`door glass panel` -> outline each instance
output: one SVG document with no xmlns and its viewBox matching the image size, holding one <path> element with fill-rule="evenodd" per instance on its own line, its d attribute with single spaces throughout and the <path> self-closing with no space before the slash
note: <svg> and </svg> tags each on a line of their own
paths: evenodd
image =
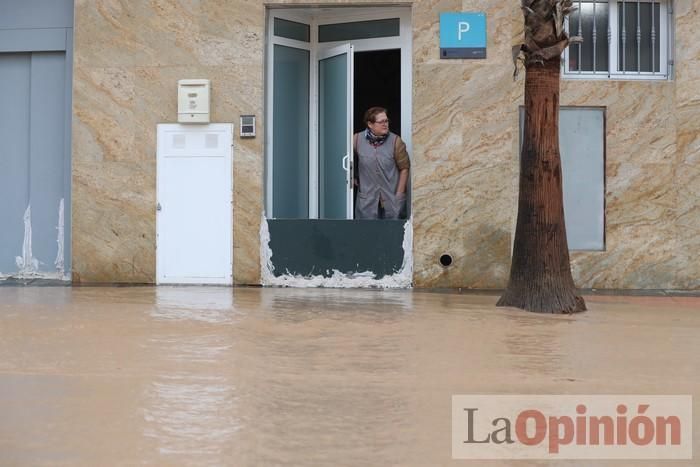
<svg viewBox="0 0 700 467">
<path fill-rule="evenodd" d="M 278 45 L 274 45 L 273 125 L 273 218 L 308 218 L 309 150 L 309 51 Z"/>
<path fill-rule="evenodd" d="M 400 36 L 400 18 L 386 19 L 324 25 L 319 25 L 319 42 L 331 42 L 375 38 Z"/>
<path fill-rule="evenodd" d="M 306 42 L 310 42 L 310 26 L 306 24 L 300 23 L 279 18 L 274 18 L 274 35 L 280 37 Z"/>
<path fill-rule="evenodd" d="M 347 215 L 347 174 L 343 167 L 343 159 L 346 155 L 348 138 L 347 75 L 348 75 L 347 54 L 342 54 L 319 61 L 319 198 L 320 218 L 331 219 L 345 219 Z"/>
</svg>

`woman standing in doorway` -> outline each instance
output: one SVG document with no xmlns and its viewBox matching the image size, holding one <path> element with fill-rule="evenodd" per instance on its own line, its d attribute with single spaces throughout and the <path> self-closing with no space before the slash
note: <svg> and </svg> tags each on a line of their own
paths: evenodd
<svg viewBox="0 0 700 467">
<path fill-rule="evenodd" d="M 398 219 L 405 211 L 407 185 L 410 166 L 410 162 L 405 144 L 398 135 L 390 132 L 387 110 L 381 107 L 372 107 L 364 114 L 364 119 L 367 129 L 354 135 L 354 147 L 358 157 L 357 171 L 359 180 L 359 189 L 355 209 L 355 218 L 360 219 Z"/>
</svg>

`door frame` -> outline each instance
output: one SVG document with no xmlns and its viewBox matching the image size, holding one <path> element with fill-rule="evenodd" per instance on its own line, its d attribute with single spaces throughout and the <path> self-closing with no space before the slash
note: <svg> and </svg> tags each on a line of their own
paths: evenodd
<svg viewBox="0 0 700 467">
<path fill-rule="evenodd" d="M 273 105 L 273 89 L 274 67 L 273 52 L 274 44 L 308 50 L 310 62 L 309 91 L 309 202 L 308 219 L 315 219 L 319 218 L 319 207 L 318 192 L 319 188 L 318 119 L 318 58 L 325 50 L 345 44 L 351 44 L 356 52 L 401 49 L 401 133 L 410 155 L 412 151 L 412 88 L 413 84 L 412 67 L 413 50 L 412 43 L 412 7 L 328 7 L 268 8 L 266 40 L 265 140 L 265 205 L 266 218 L 273 218 Z M 380 38 L 318 43 L 318 27 L 321 25 L 382 19 L 399 18 L 400 22 L 399 36 Z M 310 43 L 274 36 L 274 18 L 308 24 L 310 28 Z"/>
</svg>

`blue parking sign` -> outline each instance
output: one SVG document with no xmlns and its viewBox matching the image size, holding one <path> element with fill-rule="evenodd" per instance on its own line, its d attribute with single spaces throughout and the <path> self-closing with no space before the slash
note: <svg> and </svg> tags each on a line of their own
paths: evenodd
<svg viewBox="0 0 700 467">
<path fill-rule="evenodd" d="M 486 58 L 486 47 L 487 43 L 486 26 L 486 14 L 482 12 L 476 13 L 454 12 L 440 14 L 440 59 L 481 59 Z"/>
</svg>

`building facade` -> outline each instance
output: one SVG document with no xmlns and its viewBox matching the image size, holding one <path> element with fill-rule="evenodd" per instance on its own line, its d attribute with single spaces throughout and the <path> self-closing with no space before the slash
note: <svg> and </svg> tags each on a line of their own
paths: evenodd
<svg viewBox="0 0 700 467">
<path fill-rule="evenodd" d="M 231 184 L 232 280 L 235 284 L 272 284 L 289 266 L 269 268 L 269 262 L 298 251 L 321 261 L 404 248 L 398 260 L 370 254 L 376 260 L 399 265 L 390 271 L 404 276 L 391 284 L 430 287 L 503 288 L 507 282 L 517 207 L 518 153 L 524 72 L 513 80 L 512 46 L 522 38 L 522 15 L 518 3 L 445 0 L 397 1 L 312 1 L 204 0 L 19 2 L 0 1 L 3 11 L 16 11 L 0 23 L 0 73 L 16 70 L 21 54 L 63 53 L 73 93 L 61 94 L 70 107 L 67 159 L 63 152 L 50 156 L 66 182 L 49 193 L 41 174 L 37 194 L 55 204 L 56 219 L 32 221 L 29 237 L 44 249 L 40 267 L 28 271 L 26 215 L 31 195 L 0 212 L 6 234 L 0 243 L 2 277 L 26 274 L 70 276 L 74 283 L 156 283 L 164 223 L 159 221 L 160 183 L 190 189 L 186 172 L 179 178 L 165 178 L 159 159 L 159 125 L 178 123 L 178 80 L 200 77 L 211 81 L 211 122 L 233 123 Z M 582 22 L 573 17 L 568 27 L 589 41 L 581 50 L 569 49 L 562 67 L 562 151 L 572 267 L 577 286 L 588 288 L 647 289 L 700 289 L 700 78 L 700 0 L 662 0 L 658 2 L 580 2 Z M 411 157 L 409 209 L 407 221 L 364 228 L 357 221 L 326 213 L 332 195 L 324 191 L 324 150 L 333 131 L 333 108 L 354 115 L 384 96 L 387 100 L 393 129 L 406 141 Z M 485 12 L 488 50 L 484 59 L 442 59 L 440 52 L 440 12 Z M 71 12 L 71 24 L 31 23 L 36 14 L 60 3 Z M 64 49 L 42 44 L 36 37 L 58 26 L 63 29 Z M 346 81 L 336 81 L 333 60 L 352 49 Z M 240 137 L 240 116 L 256 116 L 256 137 Z M 6 198 L 27 187 L 2 174 Z M 357 270 L 345 270 L 335 286 L 367 269 L 358 265 Z M 192 257 L 205 255 L 207 245 L 193 244 Z M 9 130 L 10 116 L 0 114 L 1 132 Z M 62 248 L 65 259 L 59 266 L 53 242 Z M 333 268 L 324 263 L 323 272 L 308 273 L 331 277 Z M 26 106 L 27 119 L 44 112 Z M 44 93 L 55 96 L 62 91 L 58 84 Z M 190 172 L 197 193 L 203 181 Z M 64 200 L 64 221 L 59 222 L 59 201 Z M 4 30 L 27 30 L 13 38 Z M 29 157 L 14 149 L 14 161 Z M 349 94 L 335 103 L 345 84 Z M 296 220 L 289 224 L 269 222 L 277 219 Z"/>
</svg>

